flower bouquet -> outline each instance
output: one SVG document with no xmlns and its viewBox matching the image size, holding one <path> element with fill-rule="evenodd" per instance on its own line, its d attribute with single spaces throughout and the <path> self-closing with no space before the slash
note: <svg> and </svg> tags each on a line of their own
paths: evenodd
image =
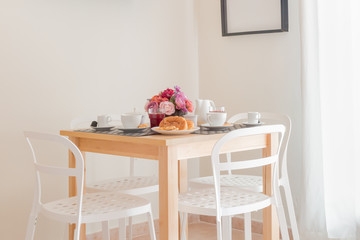
<svg viewBox="0 0 360 240">
<path fill-rule="evenodd" d="M 174 90 L 169 88 L 163 91 L 149 99 L 145 105 L 145 111 L 149 113 L 149 109 L 162 112 L 167 116 L 181 116 L 185 115 L 189 112 L 193 112 L 194 108 L 192 103 L 185 95 L 181 90 L 179 86 L 174 86 Z"/>
</svg>

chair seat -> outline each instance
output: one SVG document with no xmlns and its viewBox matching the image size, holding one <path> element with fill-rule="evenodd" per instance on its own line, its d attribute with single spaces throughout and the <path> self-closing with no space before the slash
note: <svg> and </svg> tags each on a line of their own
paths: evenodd
<svg viewBox="0 0 360 240">
<path fill-rule="evenodd" d="M 98 222 L 108 220 L 117 219 L 124 217 L 141 214 L 148 212 L 150 208 L 150 203 L 145 199 L 140 197 L 114 192 L 101 192 L 97 193 L 91 193 L 83 195 L 82 216 L 82 223 Z M 78 201 L 77 197 L 72 197 L 43 204 L 42 212 L 49 217 L 68 222 L 77 222 L 76 218 L 78 206 Z"/>
<path fill-rule="evenodd" d="M 244 175 L 240 175 L 233 174 L 229 175 L 220 175 L 220 182 L 221 186 L 225 186 L 236 187 L 240 188 L 254 191 L 258 192 L 262 192 L 263 180 L 261 176 Z M 203 187 L 205 185 L 210 185 L 214 186 L 214 180 L 213 176 L 206 176 L 208 177 L 203 177 L 192 179 L 190 181 L 190 186 L 195 188 L 199 187 Z"/>
<path fill-rule="evenodd" d="M 134 176 L 130 177 L 126 177 L 108 180 L 99 182 L 92 184 L 88 184 L 86 188 L 88 192 L 96 192 L 101 191 L 112 192 L 112 191 L 135 195 L 139 195 L 153 192 L 157 192 L 159 190 L 158 181 L 158 177 L 154 176 Z"/>
<path fill-rule="evenodd" d="M 221 187 L 221 200 L 222 216 L 228 216 L 245 213 L 258 210 L 270 205 L 271 203 L 271 198 L 261 193 L 253 192 L 231 187 Z M 215 192 L 214 188 L 204 188 L 206 189 L 193 190 L 179 195 L 179 211 L 205 215 L 216 216 L 216 211 Z"/>
</svg>

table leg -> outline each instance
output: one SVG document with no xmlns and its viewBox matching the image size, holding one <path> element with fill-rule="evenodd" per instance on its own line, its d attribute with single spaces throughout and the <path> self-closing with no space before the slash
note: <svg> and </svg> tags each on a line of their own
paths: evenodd
<svg viewBox="0 0 360 240">
<path fill-rule="evenodd" d="M 161 146 L 159 150 L 159 217 L 159 240 L 173 240 L 178 239 L 178 163 L 176 151 L 176 148 L 171 146 Z"/>
<path fill-rule="evenodd" d="M 69 177 L 69 197 L 76 196 L 77 194 L 76 182 L 76 178 L 74 177 Z M 69 152 L 69 166 L 70 168 L 74 168 L 76 164 L 76 161 L 74 156 L 70 150 Z M 73 240 L 75 228 L 76 224 L 69 224 L 69 240 Z M 81 225 L 81 230 L 80 239 L 82 240 L 86 240 L 86 225 L 84 224 Z M 70 137 L 69 140 L 71 140 L 74 144 L 78 146 L 78 139 L 76 138 Z M 85 156 L 83 153 L 83 157 L 85 161 Z M 85 177 L 84 179 L 84 185 L 85 183 Z M 85 187 L 84 189 L 84 194 L 85 192 Z M 85 168 L 84 166 L 84 170 L 85 172 Z"/>
<path fill-rule="evenodd" d="M 276 210 L 274 206 L 269 206 L 263 210 L 263 240 L 279 240 L 279 223 L 277 217 Z M 273 173 L 271 164 L 263 167 L 263 188 L 264 194 L 268 195 L 272 195 L 272 179 Z M 264 157 L 273 155 L 277 151 L 278 145 L 278 134 L 269 134 L 267 137 L 267 147 L 263 151 L 263 155 Z"/>
<path fill-rule="evenodd" d="M 182 193 L 187 192 L 188 188 L 187 168 L 187 159 L 183 160 L 178 161 L 178 185 L 179 193 Z M 184 222 L 183 220 L 185 231 L 185 235 L 186 233 L 185 239 L 188 239 L 188 221 L 186 218 Z M 180 228 L 180 215 L 179 217 L 179 230 Z M 179 232 L 179 240 L 180 238 L 180 230 Z"/>
</svg>

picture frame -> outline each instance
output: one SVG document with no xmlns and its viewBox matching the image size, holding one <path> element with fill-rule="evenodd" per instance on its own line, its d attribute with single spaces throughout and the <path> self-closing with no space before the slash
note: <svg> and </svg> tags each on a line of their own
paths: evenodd
<svg viewBox="0 0 360 240">
<path fill-rule="evenodd" d="M 221 0 L 221 14 L 222 36 L 229 36 L 253 34 L 259 34 L 281 32 L 289 32 L 288 13 L 288 0 Z"/>
</svg>

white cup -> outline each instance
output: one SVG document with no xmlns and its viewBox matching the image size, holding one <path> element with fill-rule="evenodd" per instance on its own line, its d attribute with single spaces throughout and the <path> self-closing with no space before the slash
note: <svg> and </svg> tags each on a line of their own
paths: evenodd
<svg viewBox="0 0 360 240">
<path fill-rule="evenodd" d="M 210 126 L 223 126 L 226 121 L 227 115 L 227 113 L 225 112 L 210 112 L 208 113 L 207 114 L 207 120 Z"/>
<path fill-rule="evenodd" d="M 121 115 L 121 121 L 123 125 L 124 128 L 136 128 L 141 124 L 143 117 L 144 116 L 140 113 L 125 113 Z"/>
<path fill-rule="evenodd" d="M 251 124 L 256 124 L 260 123 L 261 114 L 258 112 L 248 112 L 248 123 Z"/>
<path fill-rule="evenodd" d="M 197 117 L 199 116 L 195 115 L 184 115 L 184 118 L 188 120 L 190 120 L 194 123 L 194 127 L 197 127 Z"/>
<path fill-rule="evenodd" d="M 112 120 L 110 116 L 108 115 L 100 115 L 98 116 L 97 117 L 97 126 L 100 127 L 107 127 L 109 126 L 109 122 L 113 121 Z"/>
</svg>

